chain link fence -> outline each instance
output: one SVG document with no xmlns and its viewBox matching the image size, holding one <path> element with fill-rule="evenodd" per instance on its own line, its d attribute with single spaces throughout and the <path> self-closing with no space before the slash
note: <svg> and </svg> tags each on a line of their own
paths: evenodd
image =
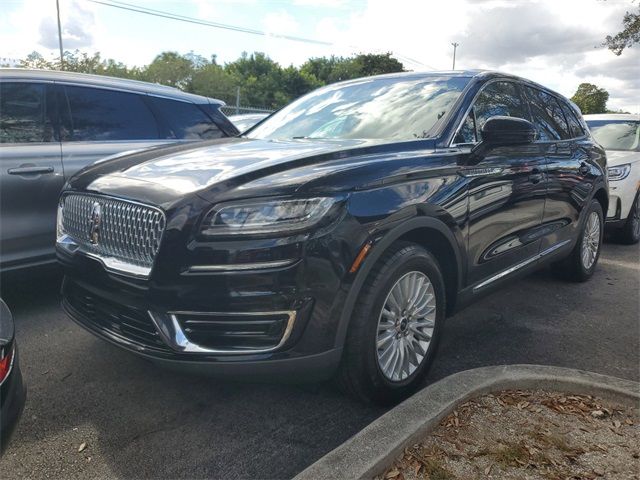
<svg viewBox="0 0 640 480">
<path fill-rule="evenodd" d="M 261 108 L 262 107 L 245 106 L 227 105 L 220 108 L 220 109 L 226 116 L 242 114 L 263 113 L 271 113 L 275 110 L 271 109 Z"/>
</svg>

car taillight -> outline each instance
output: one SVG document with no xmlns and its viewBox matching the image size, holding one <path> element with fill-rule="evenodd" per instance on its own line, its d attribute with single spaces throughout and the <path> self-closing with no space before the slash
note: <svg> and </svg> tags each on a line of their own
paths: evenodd
<svg viewBox="0 0 640 480">
<path fill-rule="evenodd" d="M 8 351 L 2 353 L 6 353 L 0 360 L 0 384 L 2 384 L 11 371 L 15 350 L 13 344 Z"/>
</svg>

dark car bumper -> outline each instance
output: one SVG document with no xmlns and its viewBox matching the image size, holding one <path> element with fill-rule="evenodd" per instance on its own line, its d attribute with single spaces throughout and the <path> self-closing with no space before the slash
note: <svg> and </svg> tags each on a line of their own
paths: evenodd
<svg viewBox="0 0 640 480">
<path fill-rule="evenodd" d="M 282 267 L 246 272 L 226 272 L 195 275 L 176 273 L 165 277 L 160 273 L 148 280 L 138 281 L 109 273 L 97 261 L 82 255 L 69 256 L 59 249 L 58 258 L 65 266 L 66 275 L 62 289 L 64 309 L 74 321 L 97 336 L 134 353 L 170 367 L 202 373 L 256 379 L 281 377 L 293 380 L 316 380 L 329 377 L 338 366 L 342 350 L 336 336 L 348 288 L 341 281 L 345 271 L 344 256 L 326 250 L 331 245 L 322 239 L 305 244 L 304 253 L 296 261 Z"/>
<path fill-rule="evenodd" d="M 14 356 L 12 369 L 10 374 L 5 380 L 0 388 L 0 452 L 4 451 L 23 411 L 26 399 L 26 389 L 24 385 L 18 359 L 18 353 L 16 349 Z"/>
</svg>

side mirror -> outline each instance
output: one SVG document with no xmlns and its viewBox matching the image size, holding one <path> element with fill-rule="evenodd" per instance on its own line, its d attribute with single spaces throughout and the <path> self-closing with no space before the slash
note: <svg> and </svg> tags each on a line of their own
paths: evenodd
<svg viewBox="0 0 640 480">
<path fill-rule="evenodd" d="M 472 154 L 476 157 L 481 157 L 491 148 L 514 145 L 523 145 L 531 143 L 535 140 L 536 134 L 536 129 L 532 123 L 524 119 L 505 116 L 493 116 L 486 121 L 481 131 L 482 141 L 472 150 Z"/>
</svg>

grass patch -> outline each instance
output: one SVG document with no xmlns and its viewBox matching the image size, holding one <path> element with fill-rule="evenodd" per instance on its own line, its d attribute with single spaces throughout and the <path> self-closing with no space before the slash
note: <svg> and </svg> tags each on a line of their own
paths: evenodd
<svg viewBox="0 0 640 480">
<path fill-rule="evenodd" d="M 429 480 L 455 480 L 456 477 L 448 470 L 444 466 L 438 459 L 430 458 L 423 461 L 423 471 Z"/>
</svg>

